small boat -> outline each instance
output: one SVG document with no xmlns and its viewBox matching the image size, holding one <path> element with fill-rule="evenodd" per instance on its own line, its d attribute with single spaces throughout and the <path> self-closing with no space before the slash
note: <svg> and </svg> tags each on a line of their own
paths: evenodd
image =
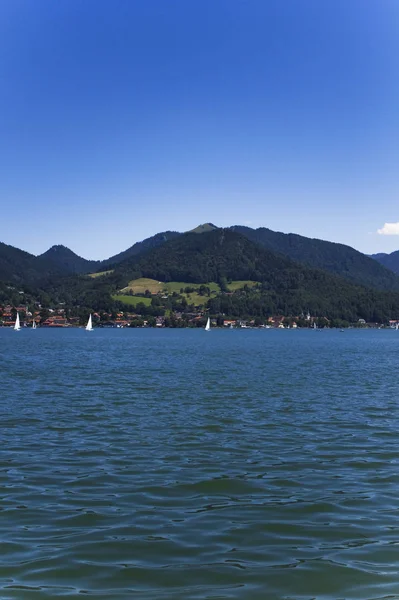
<svg viewBox="0 0 399 600">
<path fill-rule="evenodd" d="M 316 330 L 317 328 L 317 326 L 315 322 L 313 324 L 313 329 Z"/>
<path fill-rule="evenodd" d="M 87 325 L 86 326 L 86 331 L 91 331 L 93 330 L 92 319 L 92 315 L 90 314 Z"/>
<path fill-rule="evenodd" d="M 15 331 L 19 331 L 21 328 L 20 323 L 20 319 L 19 314 L 17 311 L 16 319 L 15 323 L 14 328 Z"/>
<path fill-rule="evenodd" d="M 211 328 L 210 323 L 210 319 L 208 316 L 207 322 L 205 327 L 205 331 L 210 331 Z"/>
<path fill-rule="evenodd" d="M 32 325 L 32 329 L 36 329 L 37 328 L 35 320 L 33 318 Z"/>
</svg>

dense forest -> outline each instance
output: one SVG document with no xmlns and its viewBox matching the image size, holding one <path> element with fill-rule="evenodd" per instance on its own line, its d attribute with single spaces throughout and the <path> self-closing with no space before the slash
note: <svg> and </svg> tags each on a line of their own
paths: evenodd
<svg viewBox="0 0 399 600">
<path fill-rule="evenodd" d="M 388 264 L 384 266 L 371 257 L 365 255 L 346 245 L 309 238 L 295 234 L 286 234 L 263 228 L 254 229 L 242 226 L 232 226 L 232 230 L 242 234 L 250 240 L 274 252 L 279 253 L 305 265 L 327 271 L 345 278 L 354 283 L 383 290 L 392 290 L 399 291 L 399 277 L 387 268 Z"/>
<path fill-rule="evenodd" d="M 394 273 L 399 274 L 399 251 L 396 251 L 389 254 L 382 253 L 371 255 L 372 258 L 377 261 L 382 265 L 394 272 Z"/>
</svg>

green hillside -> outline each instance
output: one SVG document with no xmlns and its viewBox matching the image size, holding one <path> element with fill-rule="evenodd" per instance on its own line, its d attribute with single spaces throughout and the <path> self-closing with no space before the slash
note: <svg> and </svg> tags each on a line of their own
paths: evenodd
<svg viewBox="0 0 399 600">
<path fill-rule="evenodd" d="M 399 274 L 399 251 L 395 251 L 389 254 L 382 253 L 371 255 L 371 259 L 372 258 L 385 267 L 393 271 L 394 273 Z"/>
<path fill-rule="evenodd" d="M 172 231 L 168 231 L 159 233 L 134 244 L 126 250 L 115 255 L 101 262 L 101 268 L 104 269 L 111 265 L 113 266 L 131 258 L 163 245 L 164 243 L 181 235 L 180 233 Z"/>
<path fill-rule="evenodd" d="M 100 266 L 100 261 L 93 261 L 87 260 L 79 256 L 68 248 L 62 245 L 54 245 L 37 259 L 45 259 L 50 261 L 56 265 L 66 274 L 73 274 L 88 273 L 92 271 L 96 271 Z"/>
<path fill-rule="evenodd" d="M 310 310 L 315 314 L 337 318 L 364 318 L 368 320 L 382 319 L 391 315 L 399 315 L 399 293 L 385 293 L 352 284 L 345 279 L 319 269 L 313 269 L 259 246 L 238 233 L 229 229 L 218 229 L 201 235 L 185 234 L 142 256 L 125 262 L 116 268 L 114 274 L 128 281 L 134 278 L 145 277 L 164 283 L 175 281 L 197 284 L 211 280 L 219 284 L 222 293 L 210 297 L 208 301 L 213 313 L 238 314 L 298 314 Z M 228 294 L 228 284 L 230 280 L 261 282 L 261 288 Z"/>
<path fill-rule="evenodd" d="M 115 273 L 133 279 L 141 276 L 164 282 L 175 281 L 184 281 L 190 283 L 200 283 L 211 281 L 219 283 L 224 279 L 261 281 L 272 272 L 292 267 L 292 262 L 286 258 L 261 248 L 239 234 L 226 229 L 217 229 L 201 235 L 189 233 L 180 236 L 140 257 L 130 259 L 117 266 Z"/>
<path fill-rule="evenodd" d="M 232 226 L 232 230 L 243 235 L 253 242 L 258 244 L 267 249 L 281 254 L 306 265 L 315 268 L 322 269 L 345 278 L 354 283 L 383 290 L 392 290 L 399 291 L 399 277 L 381 264 L 367 256 L 346 245 L 310 238 L 295 234 L 285 234 L 265 228 L 254 229 L 242 226 Z"/>
</svg>

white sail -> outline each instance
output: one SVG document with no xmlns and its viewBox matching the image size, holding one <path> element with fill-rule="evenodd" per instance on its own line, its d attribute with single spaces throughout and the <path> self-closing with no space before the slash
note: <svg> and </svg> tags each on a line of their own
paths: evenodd
<svg viewBox="0 0 399 600">
<path fill-rule="evenodd" d="M 317 326 L 315 322 L 314 321 L 313 328 L 313 329 L 317 329 Z"/>
<path fill-rule="evenodd" d="M 399 328 L 399 323 L 397 323 L 396 326 L 396 330 L 398 330 Z"/>
<path fill-rule="evenodd" d="M 92 321 L 92 315 L 90 314 L 87 325 L 86 324 L 86 329 L 87 331 L 91 331 L 93 330 Z"/>
<path fill-rule="evenodd" d="M 207 322 L 205 327 L 205 331 L 209 331 L 210 329 L 210 319 L 208 316 Z"/>
<path fill-rule="evenodd" d="M 34 319 L 33 318 L 32 325 L 32 329 L 36 329 L 37 325 L 36 327 L 36 323 Z"/>
<path fill-rule="evenodd" d="M 20 322 L 19 313 L 17 312 L 15 324 L 14 329 L 15 330 L 17 331 L 20 330 L 21 326 L 20 328 Z"/>
</svg>

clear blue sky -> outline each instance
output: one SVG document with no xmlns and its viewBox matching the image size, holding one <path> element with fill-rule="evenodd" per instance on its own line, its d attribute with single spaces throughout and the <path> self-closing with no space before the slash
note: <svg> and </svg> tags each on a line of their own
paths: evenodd
<svg viewBox="0 0 399 600">
<path fill-rule="evenodd" d="M 54 243 L 63 243 L 87 258 L 105 258 L 156 232 L 169 229 L 186 230 L 209 220 L 218 225 L 248 224 L 346 243 L 366 252 L 398 250 L 399 236 L 376 234 L 385 224 L 399 222 L 399 0 L 2 0 L 0 8 L 0 240 L 38 254 Z"/>
</svg>

